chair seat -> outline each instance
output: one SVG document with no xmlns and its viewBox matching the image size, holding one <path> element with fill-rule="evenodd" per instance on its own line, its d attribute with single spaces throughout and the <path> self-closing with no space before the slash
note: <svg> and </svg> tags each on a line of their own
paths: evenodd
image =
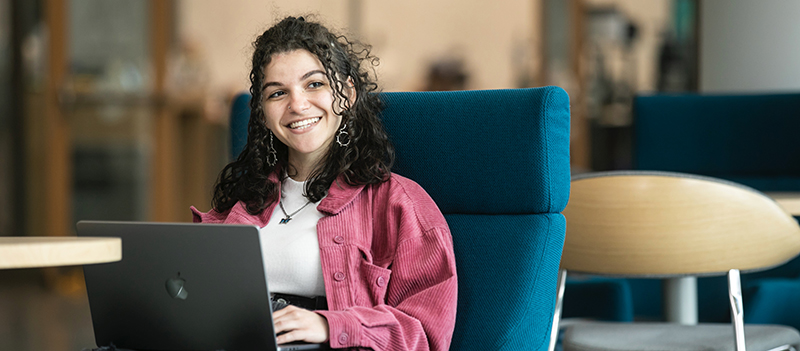
<svg viewBox="0 0 800 351">
<path fill-rule="evenodd" d="M 711 324 L 685 325 L 666 323 L 624 323 L 591 322 L 575 324 L 566 330 L 563 340 L 563 351 L 617 350 L 622 351 L 665 351 L 669 350 L 694 351 L 734 350 L 733 326 L 729 324 Z M 757 325 L 747 324 L 745 328 L 746 349 L 754 351 L 767 351 L 783 345 L 790 345 L 800 350 L 800 333 L 792 327 L 773 325 Z"/>
</svg>

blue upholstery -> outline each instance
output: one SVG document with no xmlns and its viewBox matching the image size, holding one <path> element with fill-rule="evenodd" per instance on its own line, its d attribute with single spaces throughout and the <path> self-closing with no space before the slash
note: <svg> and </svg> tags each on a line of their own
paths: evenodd
<svg viewBox="0 0 800 351">
<path fill-rule="evenodd" d="M 444 213 L 500 214 L 557 213 L 566 206 L 570 179 L 568 147 L 557 143 L 569 141 L 568 115 L 569 111 L 568 98 L 562 90 L 553 88 L 532 89 L 441 92 L 388 93 L 380 95 L 385 104 L 384 123 L 397 150 L 396 172 L 415 180 L 429 192 Z"/>
<path fill-rule="evenodd" d="M 250 110 L 249 103 L 251 99 L 250 94 L 238 94 L 232 102 L 230 120 L 230 140 L 231 144 L 230 153 L 231 159 L 235 159 L 241 152 L 246 144 L 247 138 L 247 127 L 250 115 Z"/>
<path fill-rule="evenodd" d="M 797 135 L 800 130 L 800 94 L 758 95 L 657 95 L 636 97 L 634 104 L 634 169 L 684 172 L 726 179 L 749 186 L 761 191 L 800 191 L 800 145 L 797 141 Z"/>
<path fill-rule="evenodd" d="M 800 281 L 797 276 L 789 278 L 765 278 L 752 281 L 745 287 L 743 292 L 747 298 L 746 303 L 748 307 L 747 312 L 744 316 L 747 323 L 760 324 L 780 324 L 794 326 L 800 325 Z"/>
<path fill-rule="evenodd" d="M 630 322 L 634 321 L 634 309 L 632 303 L 631 291 L 628 280 L 593 276 L 593 277 L 572 278 L 568 277 L 564 294 L 564 304 L 562 312 L 562 318 L 580 318 L 605 321 Z"/>
<path fill-rule="evenodd" d="M 556 87 L 526 89 L 475 91 L 380 93 L 385 109 L 382 116 L 387 131 L 395 146 L 397 158 L 393 171 L 416 181 L 430 194 L 445 215 L 453 235 L 459 280 L 459 296 L 456 327 L 451 350 L 547 350 L 554 309 L 557 275 L 565 231 L 565 218 L 560 213 L 568 201 L 570 181 L 569 156 L 569 101 L 565 91 Z M 247 132 L 231 130 L 232 136 Z"/>
</svg>

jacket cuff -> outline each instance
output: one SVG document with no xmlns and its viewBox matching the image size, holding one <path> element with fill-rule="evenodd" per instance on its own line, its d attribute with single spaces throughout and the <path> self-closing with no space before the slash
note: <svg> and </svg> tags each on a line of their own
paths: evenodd
<svg viewBox="0 0 800 351">
<path fill-rule="evenodd" d="M 361 337 L 360 330 L 361 323 L 350 313 L 346 311 L 339 311 L 319 310 L 314 311 L 326 318 L 328 323 L 330 344 L 330 348 L 339 348 L 358 347 L 363 346 L 360 341 Z"/>
</svg>

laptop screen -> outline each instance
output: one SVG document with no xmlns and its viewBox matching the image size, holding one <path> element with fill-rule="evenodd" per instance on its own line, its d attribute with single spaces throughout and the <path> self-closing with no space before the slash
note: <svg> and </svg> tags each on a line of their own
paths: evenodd
<svg viewBox="0 0 800 351">
<path fill-rule="evenodd" d="M 271 316 L 271 310 L 257 226 L 174 223 L 120 222 L 82 221 L 77 224 L 78 236 L 118 237 L 122 238 L 122 260 L 118 262 L 84 266 L 87 290 L 97 345 L 140 350 L 262 350 L 299 349 L 295 346 L 280 348 L 276 345 Z M 302 348 L 319 346 L 306 345 Z"/>
</svg>

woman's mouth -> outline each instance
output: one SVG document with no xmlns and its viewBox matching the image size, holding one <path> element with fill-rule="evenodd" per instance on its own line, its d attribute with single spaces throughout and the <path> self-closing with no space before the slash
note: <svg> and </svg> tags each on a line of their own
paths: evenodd
<svg viewBox="0 0 800 351">
<path fill-rule="evenodd" d="M 294 122 L 288 125 L 289 128 L 295 130 L 301 130 L 310 127 L 320 121 L 321 117 L 313 117 L 315 118 L 311 118 Z"/>
</svg>

